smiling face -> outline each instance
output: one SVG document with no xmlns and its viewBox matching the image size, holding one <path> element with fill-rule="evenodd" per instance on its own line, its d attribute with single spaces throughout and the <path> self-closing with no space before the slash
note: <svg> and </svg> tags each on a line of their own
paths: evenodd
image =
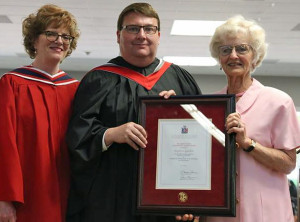
<svg viewBox="0 0 300 222">
<path fill-rule="evenodd" d="M 66 44 L 64 44 L 60 36 L 56 41 L 51 42 L 47 39 L 45 34 L 43 33 L 39 35 L 39 36 L 35 42 L 34 46 L 36 50 L 36 54 L 35 61 L 41 61 L 46 62 L 50 64 L 56 63 L 59 64 L 66 56 L 68 52 L 69 48 L 70 45 Z M 56 28 L 55 29 L 53 25 L 51 25 L 44 31 L 49 31 L 58 33 L 59 35 L 64 34 L 69 35 L 69 33 L 66 28 L 62 27 Z"/>
<path fill-rule="evenodd" d="M 147 35 L 142 28 L 141 28 L 138 34 L 129 33 L 124 29 L 120 31 L 117 31 L 117 41 L 119 44 L 121 56 L 128 62 L 136 66 L 142 67 L 146 66 L 150 64 L 154 61 L 159 43 L 160 37 L 160 33 L 158 30 L 155 34 Z M 156 18 L 148 17 L 142 14 L 133 12 L 128 14 L 124 17 L 123 26 L 127 25 L 150 26 L 148 25 L 154 26 L 158 26 L 158 22 Z"/>
<path fill-rule="evenodd" d="M 253 51 L 251 48 L 248 53 L 244 54 L 237 53 L 234 48 L 231 53 L 228 55 L 223 55 L 219 54 L 219 60 L 222 67 L 224 71 L 228 77 L 233 76 L 231 77 L 236 77 L 240 76 L 240 77 L 248 75 L 250 78 L 250 74 L 253 67 L 252 63 L 253 61 L 254 56 Z M 227 37 L 222 43 L 222 45 L 227 45 L 234 46 L 242 44 L 249 44 L 249 38 L 243 33 L 239 33 L 234 37 Z"/>
</svg>

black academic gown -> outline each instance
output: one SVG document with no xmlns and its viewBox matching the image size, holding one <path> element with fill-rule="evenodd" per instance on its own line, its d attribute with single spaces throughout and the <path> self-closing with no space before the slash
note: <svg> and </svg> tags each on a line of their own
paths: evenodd
<svg viewBox="0 0 300 222">
<path fill-rule="evenodd" d="M 72 180 L 68 208 L 68 222 L 143 222 L 174 221 L 174 217 L 138 216 L 134 215 L 135 175 L 137 163 L 138 152 L 126 144 L 119 144 L 115 143 L 110 146 L 107 151 L 102 152 L 102 141 L 104 132 L 107 128 L 119 126 L 128 122 L 137 122 L 138 113 L 137 106 L 138 96 L 155 95 L 164 90 L 175 90 L 177 95 L 199 95 L 201 92 L 192 76 L 186 71 L 176 65 L 172 64 L 160 78 L 152 88 L 148 90 L 136 82 L 122 76 L 105 71 L 99 70 L 93 70 L 86 74 L 81 83 L 75 96 L 74 109 L 69 126 L 67 137 L 67 141 L 69 146 L 71 157 Z M 133 66 L 128 63 L 120 56 L 111 60 L 110 63 L 129 68 L 146 76 L 152 73 L 160 62 L 157 58 L 150 66 L 142 68 Z"/>
</svg>

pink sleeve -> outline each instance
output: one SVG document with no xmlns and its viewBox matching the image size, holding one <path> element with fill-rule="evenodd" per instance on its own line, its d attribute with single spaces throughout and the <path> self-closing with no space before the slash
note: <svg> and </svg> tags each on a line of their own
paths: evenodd
<svg viewBox="0 0 300 222">
<path fill-rule="evenodd" d="M 275 148 L 291 150 L 300 146 L 300 132 L 299 121 L 297 117 L 296 110 L 293 101 L 290 97 L 280 98 L 281 97 L 277 98 L 277 99 L 282 101 L 282 105 L 278 108 L 277 113 L 275 116 L 275 118 L 271 127 L 272 128 L 271 137 L 273 144 Z"/>
</svg>

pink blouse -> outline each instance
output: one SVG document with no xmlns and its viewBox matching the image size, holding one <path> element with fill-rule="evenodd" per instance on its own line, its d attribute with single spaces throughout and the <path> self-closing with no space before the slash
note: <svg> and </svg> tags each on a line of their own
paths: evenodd
<svg viewBox="0 0 300 222">
<path fill-rule="evenodd" d="M 293 217 L 288 183 L 286 175 L 267 168 L 256 161 L 247 153 L 237 149 L 237 174 L 236 183 L 237 189 L 236 193 L 237 197 L 237 205 L 236 217 L 207 217 L 205 221 L 209 222 L 293 222 Z M 264 146 L 279 149 L 291 150 L 300 146 L 300 129 L 294 104 L 291 98 L 286 93 L 274 88 L 264 86 L 253 78 L 253 83 L 236 104 L 236 111 L 241 114 L 242 121 L 246 124 L 247 136 Z M 228 88 L 226 87 L 217 93 L 226 94 Z"/>
</svg>

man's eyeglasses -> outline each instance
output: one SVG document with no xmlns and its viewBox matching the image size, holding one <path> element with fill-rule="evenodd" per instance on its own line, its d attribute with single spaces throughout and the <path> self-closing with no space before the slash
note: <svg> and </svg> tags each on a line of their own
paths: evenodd
<svg viewBox="0 0 300 222">
<path fill-rule="evenodd" d="M 58 34 L 57 32 L 49 31 L 45 31 L 44 34 L 45 34 L 48 41 L 53 42 L 57 41 L 60 36 L 61 38 L 63 43 L 68 45 L 69 44 L 74 40 L 74 37 L 70 35 L 64 34 Z"/>
<path fill-rule="evenodd" d="M 250 45 L 246 44 L 239 44 L 241 45 L 237 45 L 233 46 L 229 45 L 220 46 L 219 49 L 219 54 L 222 56 L 226 56 L 231 54 L 234 48 L 235 50 L 235 52 L 240 55 L 244 55 L 248 53 L 249 53 L 252 48 Z"/>
<path fill-rule="evenodd" d="M 156 33 L 158 29 L 158 27 L 156 26 L 149 25 L 145 26 L 131 25 L 126 25 L 121 28 L 124 29 L 129 33 L 133 34 L 137 34 L 139 33 L 141 28 L 143 28 L 144 32 L 148 35 L 152 35 Z"/>
</svg>

